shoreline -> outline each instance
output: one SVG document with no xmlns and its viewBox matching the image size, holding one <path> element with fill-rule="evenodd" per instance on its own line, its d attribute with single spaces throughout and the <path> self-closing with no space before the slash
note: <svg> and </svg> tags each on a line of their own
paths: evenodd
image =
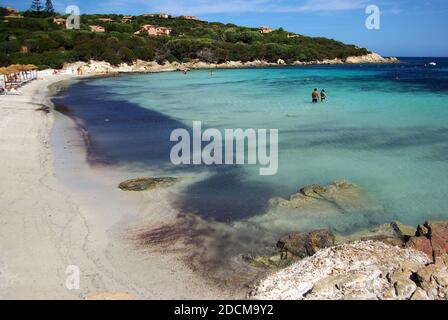
<svg viewBox="0 0 448 320">
<path fill-rule="evenodd" d="M 298 61 L 291 63 L 287 63 L 281 59 L 274 63 L 260 60 L 247 62 L 235 61 L 228 61 L 224 63 L 211 63 L 195 60 L 186 63 L 172 62 L 165 61 L 164 65 L 153 61 L 146 61 L 138 60 L 130 64 L 123 63 L 117 66 L 113 66 L 108 62 L 92 60 L 88 62 L 83 62 L 79 61 L 74 63 L 68 63 L 64 64 L 64 69 L 71 69 L 74 75 L 76 69 L 81 68 L 91 77 L 96 75 L 99 76 L 109 76 L 118 73 L 153 73 L 192 70 L 227 69 L 245 69 L 260 68 L 283 67 L 294 67 L 322 65 L 346 65 L 379 64 L 392 64 L 401 63 L 396 57 L 385 58 L 375 53 L 371 53 L 364 56 L 355 56 L 349 57 L 343 60 L 337 58 L 306 62 Z"/>
<path fill-rule="evenodd" d="M 105 177 L 113 180 L 106 182 L 101 176 L 106 170 L 89 168 L 85 158 L 85 149 L 79 132 L 71 119 L 52 110 L 48 113 L 34 110 L 41 106 L 50 104 L 49 87 L 61 82 L 79 78 L 69 75 L 48 75 L 23 87 L 19 96 L 5 96 L 0 98 L 3 105 L 0 109 L 2 121 L 0 126 L 2 151 L 1 170 L 2 176 L 7 183 L 0 186 L 0 290 L 0 299 L 88 299 L 100 295 L 102 299 L 111 298 L 118 294 L 120 298 L 147 299 L 193 299 L 230 298 L 222 290 L 193 272 L 180 260 L 180 253 L 163 254 L 154 250 L 140 250 L 128 232 L 144 228 L 150 223 L 169 220 L 167 213 L 174 219 L 176 214 L 169 204 L 167 191 L 154 192 L 149 195 L 130 195 L 117 190 L 115 177 Z M 72 264 L 80 268 L 80 290 L 69 290 L 64 286 L 67 278 L 66 268 Z M 143 215 L 149 208 L 151 212 L 149 216 Z"/>
</svg>

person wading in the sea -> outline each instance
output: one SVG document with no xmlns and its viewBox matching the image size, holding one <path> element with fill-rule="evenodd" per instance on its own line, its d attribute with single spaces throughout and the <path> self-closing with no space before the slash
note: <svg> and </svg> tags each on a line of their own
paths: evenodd
<svg viewBox="0 0 448 320">
<path fill-rule="evenodd" d="M 313 103 L 317 103 L 319 99 L 319 95 L 318 90 L 316 87 L 312 93 L 312 101 Z"/>
<path fill-rule="evenodd" d="M 320 93 L 320 96 L 321 102 L 325 102 L 327 97 L 326 92 L 323 88 Z"/>
</svg>

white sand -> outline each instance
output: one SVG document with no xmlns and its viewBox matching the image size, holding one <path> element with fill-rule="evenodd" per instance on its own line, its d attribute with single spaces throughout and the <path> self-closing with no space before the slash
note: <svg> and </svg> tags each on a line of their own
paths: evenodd
<svg viewBox="0 0 448 320">
<path fill-rule="evenodd" d="M 71 77 L 66 75 L 54 76 L 45 76 L 43 80 L 35 81 L 22 88 L 20 96 L 0 96 L 0 299 L 83 299 L 94 296 L 108 298 L 103 292 L 111 293 L 110 297 L 128 297 L 117 293 L 127 293 L 136 299 L 213 299 L 226 298 L 223 293 L 187 268 L 177 255 L 138 249 L 131 237 L 136 227 L 144 230 L 145 226 L 161 220 L 171 220 L 175 214 L 168 201 L 169 191 L 140 194 L 129 194 L 117 190 L 118 178 L 130 178 L 119 172 L 114 176 L 100 170 L 92 170 L 84 159 L 85 155 L 79 137 L 74 139 L 73 123 L 68 118 L 53 112 L 49 114 L 34 110 L 42 103 L 47 103 L 48 85 Z M 65 285 L 67 276 L 65 272 L 68 265 L 77 265 L 81 273 L 79 290 L 68 290 Z"/>
</svg>

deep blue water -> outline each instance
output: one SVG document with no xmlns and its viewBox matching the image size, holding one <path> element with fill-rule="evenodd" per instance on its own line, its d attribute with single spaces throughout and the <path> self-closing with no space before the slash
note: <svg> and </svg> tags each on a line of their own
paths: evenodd
<svg viewBox="0 0 448 320">
<path fill-rule="evenodd" d="M 303 186 L 315 183 L 325 184 L 342 179 L 353 181 L 367 191 L 383 208 L 381 214 L 359 220 L 348 217 L 325 220 L 297 217 L 280 225 L 306 228 L 327 226 L 343 230 L 350 219 L 356 220 L 356 227 L 398 219 L 405 223 L 416 224 L 426 219 L 448 219 L 448 58 L 401 58 L 402 63 L 394 65 L 368 65 L 316 66 L 213 71 L 213 77 L 208 70 L 193 71 L 187 75 L 180 73 L 138 74 L 81 81 L 61 92 L 54 103 L 71 107 L 70 115 L 80 119 L 90 134 L 89 160 L 92 164 L 99 163 L 147 169 L 161 175 L 210 173 L 209 177 L 190 186 L 176 203 L 182 210 L 224 221 L 235 221 L 265 214 L 269 199 L 276 197 L 287 197 Z M 173 143 L 168 140 L 172 130 L 179 128 L 190 130 L 194 120 L 203 122 L 204 127 L 221 129 L 230 128 L 279 128 L 279 145 L 280 163 L 278 175 L 269 177 L 258 176 L 258 166 L 177 167 L 171 164 L 169 157 Z M 313 105 L 309 102 L 313 87 L 326 88 L 329 100 L 324 104 Z M 439 63 L 436 67 L 424 66 L 432 61 Z M 278 220 L 284 219 L 285 215 L 279 214 Z"/>
</svg>

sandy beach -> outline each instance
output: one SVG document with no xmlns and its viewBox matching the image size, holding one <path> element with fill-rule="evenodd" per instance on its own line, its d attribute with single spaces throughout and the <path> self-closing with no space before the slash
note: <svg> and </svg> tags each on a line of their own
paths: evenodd
<svg viewBox="0 0 448 320">
<path fill-rule="evenodd" d="M 0 173 L 2 180 L 0 187 L 0 299 L 76 299 L 99 298 L 106 299 L 115 297 L 141 299 L 215 299 L 226 298 L 222 291 L 194 273 L 182 261 L 181 256 L 174 251 L 169 253 L 138 247 L 133 237 L 133 231 L 175 219 L 176 213 L 168 202 L 169 190 L 135 194 L 121 192 L 116 186 L 120 180 L 130 178 L 119 172 L 112 174 L 90 167 L 85 160 L 85 150 L 80 133 L 70 119 L 51 110 L 49 113 L 35 110 L 49 103 L 49 86 L 74 77 L 67 75 L 48 75 L 27 85 L 20 90 L 21 95 L 0 97 Z M 80 272 L 80 289 L 70 290 L 65 286 L 70 272 L 69 266 L 77 266 Z"/>
</svg>

